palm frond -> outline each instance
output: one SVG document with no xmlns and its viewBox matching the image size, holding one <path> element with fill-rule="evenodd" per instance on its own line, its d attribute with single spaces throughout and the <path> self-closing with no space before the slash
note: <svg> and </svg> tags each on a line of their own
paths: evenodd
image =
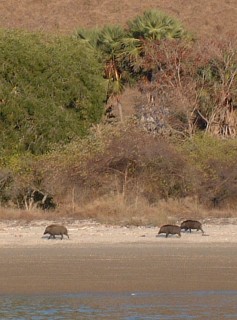
<svg viewBox="0 0 237 320">
<path fill-rule="evenodd" d="M 168 38 L 182 38 L 186 32 L 180 22 L 173 18 L 168 16 L 161 11 L 153 10 L 148 10 L 150 11 L 145 11 L 143 15 L 137 17 L 133 20 L 128 23 L 129 30 L 132 36 L 137 39 L 141 39 L 160 40 Z"/>
<path fill-rule="evenodd" d="M 98 37 L 100 33 L 100 29 L 97 28 L 93 29 L 85 29 L 81 28 L 83 29 L 78 29 L 73 36 L 77 39 L 89 44 L 94 48 L 97 48 L 97 45 Z"/>
</svg>

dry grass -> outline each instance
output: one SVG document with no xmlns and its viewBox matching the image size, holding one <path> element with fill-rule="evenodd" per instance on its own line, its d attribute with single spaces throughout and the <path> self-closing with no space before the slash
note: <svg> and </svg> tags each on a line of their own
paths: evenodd
<svg viewBox="0 0 237 320">
<path fill-rule="evenodd" d="M 138 198 L 134 199 L 133 203 L 126 203 L 121 195 L 109 197 L 107 196 L 101 199 L 96 200 L 90 204 L 87 204 L 82 210 L 81 214 L 85 217 L 89 217 L 95 219 L 100 222 L 108 224 L 133 225 L 150 225 L 148 224 L 156 225 L 160 223 L 165 223 L 168 218 L 164 211 L 158 211 L 156 207 L 149 206 L 146 200 L 142 198 Z"/>
<path fill-rule="evenodd" d="M 126 24 L 127 20 L 132 19 L 137 15 L 143 13 L 145 9 L 155 8 L 159 9 L 181 20 L 186 27 L 200 37 L 211 37 L 216 39 L 218 37 L 225 37 L 227 33 L 233 32 L 237 27 L 237 11 L 236 0 L 188 0 L 168 0 L 145 0 L 147 1 L 125 0 L 118 1 L 112 0 L 103 0 L 99 1 L 93 0 L 30 0 L 0 0 L 0 27 L 9 28 L 18 28 L 31 30 L 38 30 L 56 33 L 71 33 L 79 27 L 87 27 L 102 26 L 106 24 Z"/>
<path fill-rule="evenodd" d="M 36 209 L 28 210 L 10 208 L 6 208 L 0 207 L 0 219 L 3 220 L 9 220 L 13 221 L 14 220 L 21 221 L 25 223 L 29 223 L 33 221 L 40 220 L 57 220 L 60 218 L 64 218 L 62 212 L 54 211 L 50 211 L 46 212 L 41 210 Z"/>
<path fill-rule="evenodd" d="M 43 215 L 43 212 L 41 211 L 35 210 L 29 211 L 17 209 L 7 208 L 2 208 L 4 207 L 0 208 L 0 219 L 3 220 L 23 220 L 30 221 L 38 219 L 42 219 Z"/>
<path fill-rule="evenodd" d="M 121 195 L 109 196 L 101 198 L 80 207 L 74 204 L 63 209 L 59 209 L 55 211 L 46 211 L 46 212 L 35 209 L 30 211 L 24 210 L 0 208 L 0 220 L 14 220 L 21 221 L 25 223 L 31 222 L 37 220 L 48 220 L 59 221 L 92 219 L 100 223 L 110 225 L 115 224 L 123 226 L 133 225 L 140 226 L 159 226 L 166 223 L 179 223 L 183 220 L 188 219 L 195 219 L 203 221 L 207 219 L 220 218 L 236 218 L 237 216 L 236 210 L 230 208 L 222 209 L 208 209 L 201 205 L 199 203 L 196 198 L 188 198 L 176 200 L 175 199 L 163 200 L 158 201 L 155 205 L 149 205 L 147 201 L 143 198 L 135 198 L 133 202 L 127 203 Z"/>
</svg>

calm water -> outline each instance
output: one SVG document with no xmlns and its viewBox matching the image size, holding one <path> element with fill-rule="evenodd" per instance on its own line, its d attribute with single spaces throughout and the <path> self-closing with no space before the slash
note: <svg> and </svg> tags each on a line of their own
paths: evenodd
<svg viewBox="0 0 237 320">
<path fill-rule="evenodd" d="M 118 319 L 129 320 L 162 319 L 228 319 L 237 319 L 237 291 L 197 291 L 199 292 L 171 293 L 163 293 L 159 292 L 153 293 L 109 293 L 103 293 L 55 295 L 15 296 L 0 296 L 0 319 L 29 319 L 33 320 L 54 319 Z"/>
</svg>

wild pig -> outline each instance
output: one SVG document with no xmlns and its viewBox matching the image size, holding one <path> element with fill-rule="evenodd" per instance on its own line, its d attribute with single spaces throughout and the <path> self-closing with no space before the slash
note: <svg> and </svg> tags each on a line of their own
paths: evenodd
<svg viewBox="0 0 237 320">
<path fill-rule="evenodd" d="M 201 231 L 204 235 L 204 232 L 202 228 L 202 224 L 198 221 L 194 220 L 186 220 L 181 223 L 181 230 L 184 229 L 185 231 L 189 230 L 191 234 L 191 230 L 194 229 L 196 229 L 196 231 L 201 230 Z"/>
<path fill-rule="evenodd" d="M 46 227 L 44 234 L 45 236 L 45 234 L 49 234 L 48 240 L 49 239 L 52 237 L 55 238 L 55 235 L 61 235 L 61 240 L 63 239 L 63 235 L 65 235 L 69 238 L 68 232 L 66 227 L 65 227 L 61 225 L 52 224 L 52 225 Z"/>
<path fill-rule="evenodd" d="M 175 225 L 163 225 L 162 227 L 161 225 L 160 231 L 159 229 L 158 235 L 162 233 L 166 233 L 166 238 L 167 238 L 169 234 L 175 234 L 179 235 L 180 238 L 181 236 L 181 228 L 179 226 Z"/>
</svg>

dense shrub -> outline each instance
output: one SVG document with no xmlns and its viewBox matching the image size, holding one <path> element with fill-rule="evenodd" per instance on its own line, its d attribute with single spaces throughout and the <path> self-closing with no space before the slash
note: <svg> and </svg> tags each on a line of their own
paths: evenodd
<svg viewBox="0 0 237 320">
<path fill-rule="evenodd" d="M 52 144 L 60 142 L 66 143 L 72 140 L 76 135 L 82 135 L 91 124 L 99 121 L 103 112 L 103 105 L 105 97 L 105 84 L 103 78 L 102 66 L 98 63 L 94 51 L 88 46 L 70 38 L 64 37 L 52 37 L 40 34 L 0 30 L 0 81 L 1 85 L 0 98 L 1 107 L 0 118 L 0 128 L 1 152 L 21 152 L 29 151 L 36 154 L 43 153 L 49 150 Z"/>
<path fill-rule="evenodd" d="M 209 135 L 197 135 L 190 139 L 186 140 L 182 145 L 180 152 L 184 153 L 189 160 L 189 163 L 200 172 L 198 179 L 202 180 L 202 187 L 200 188 L 198 193 L 200 201 L 210 206 L 214 206 L 218 207 L 230 205 L 236 205 L 236 200 L 237 190 L 236 186 L 237 176 L 236 164 L 237 150 L 237 139 L 232 139 L 228 140 L 224 139 L 217 139 Z"/>
<path fill-rule="evenodd" d="M 184 197 L 196 192 L 201 181 L 197 178 L 200 170 L 194 168 L 181 153 L 180 150 L 176 150 L 173 145 L 166 140 L 162 140 L 158 137 L 154 137 L 132 126 L 127 126 L 113 129 L 98 133 L 96 141 L 91 140 L 91 148 L 85 147 L 83 143 L 74 144 L 73 150 L 69 145 L 65 148 L 64 155 L 59 156 L 51 154 L 45 160 L 41 159 L 41 168 L 35 162 L 36 171 L 44 171 L 42 183 L 44 188 L 48 189 L 53 194 L 57 194 L 57 198 L 65 204 L 74 192 L 74 201 L 78 203 L 85 203 L 104 196 L 121 195 L 125 201 L 132 202 L 138 197 L 146 199 L 149 203 L 153 203 L 165 198 L 177 198 Z M 89 143 L 88 136 L 85 140 Z"/>
</svg>

